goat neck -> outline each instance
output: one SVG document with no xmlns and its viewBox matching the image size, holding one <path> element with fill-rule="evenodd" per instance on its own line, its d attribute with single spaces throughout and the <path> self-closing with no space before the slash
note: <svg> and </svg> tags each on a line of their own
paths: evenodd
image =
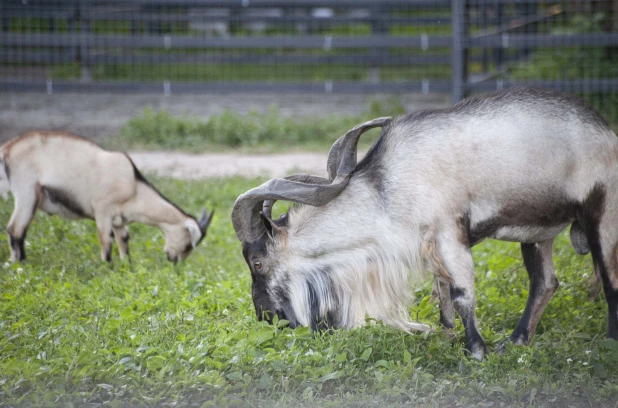
<svg viewBox="0 0 618 408">
<path fill-rule="evenodd" d="M 167 226 L 180 224 L 193 217 L 190 216 L 183 211 L 164 197 L 152 187 L 141 182 L 138 182 L 136 187 L 137 191 L 133 198 L 123 205 L 123 213 L 129 222 L 137 222 L 158 227 L 165 230 Z"/>
</svg>

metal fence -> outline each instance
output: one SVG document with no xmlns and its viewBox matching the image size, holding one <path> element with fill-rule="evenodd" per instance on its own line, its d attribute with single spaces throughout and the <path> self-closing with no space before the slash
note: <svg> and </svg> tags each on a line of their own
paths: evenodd
<svg viewBox="0 0 618 408">
<path fill-rule="evenodd" d="M 618 105 L 618 0 L 583 1 L 493 0 L 111 0 L 1 0 L 0 5 L 0 90 L 53 92 L 76 91 L 192 93 L 203 92 L 394 92 L 451 93 L 455 102 L 468 93 L 526 83 L 586 94 L 599 103 Z"/>
</svg>

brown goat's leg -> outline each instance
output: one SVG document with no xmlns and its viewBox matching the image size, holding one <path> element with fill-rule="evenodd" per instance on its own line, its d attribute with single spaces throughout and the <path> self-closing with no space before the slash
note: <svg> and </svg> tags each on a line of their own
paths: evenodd
<svg viewBox="0 0 618 408">
<path fill-rule="evenodd" d="M 108 217 L 96 217 L 96 223 L 98 231 L 98 234 L 101 246 L 101 257 L 103 261 L 107 262 L 111 262 L 111 254 L 113 239 L 113 231 L 111 221 Z"/>
<path fill-rule="evenodd" d="M 11 259 L 13 262 L 25 260 L 26 256 L 24 247 L 24 243 L 27 231 L 36 211 L 40 197 L 40 188 L 36 185 L 34 188 L 24 189 L 14 194 L 15 207 L 7 228 L 11 253 Z"/>
<path fill-rule="evenodd" d="M 121 260 L 128 256 L 129 256 L 129 241 L 130 235 L 125 225 L 121 227 L 114 227 L 113 230 L 115 239 L 119 249 L 120 258 Z"/>
</svg>

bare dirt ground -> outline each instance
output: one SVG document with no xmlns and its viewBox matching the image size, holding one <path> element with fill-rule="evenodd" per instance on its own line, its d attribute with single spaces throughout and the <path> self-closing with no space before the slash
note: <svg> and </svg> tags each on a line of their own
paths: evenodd
<svg viewBox="0 0 618 408">
<path fill-rule="evenodd" d="M 163 152 L 128 152 L 138 168 L 146 173 L 186 180 L 235 176 L 253 177 L 258 176 L 279 177 L 293 173 L 303 172 L 323 176 L 327 176 L 326 167 L 327 153 L 299 153 L 268 155 L 251 155 L 232 153 L 194 154 L 161 151 Z"/>
<path fill-rule="evenodd" d="M 73 93 L 48 95 L 31 93 L 0 93 L 0 143 L 26 131 L 39 129 L 71 131 L 100 142 L 107 137 L 116 135 L 121 127 L 132 117 L 138 114 L 147 107 L 151 107 L 155 110 L 166 110 L 173 115 L 189 115 L 206 119 L 210 116 L 228 110 L 244 114 L 252 110 L 264 112 L 275 104 L 282 116 L 313 116 L 317 118 L 331 114 L 348 116 L 361 114 L 369 109 L 371 100 L 388 99 L 388 95 L 300 94 L 238 94 L 176 95 L 167 96 L 148 94 L 103 94 Z M 450 98 L 446 95 L 432 95 L 410 94 L 400 96 L 401 104 L 410 112 L 426 108 L 446 107 Z"/>
</svg>

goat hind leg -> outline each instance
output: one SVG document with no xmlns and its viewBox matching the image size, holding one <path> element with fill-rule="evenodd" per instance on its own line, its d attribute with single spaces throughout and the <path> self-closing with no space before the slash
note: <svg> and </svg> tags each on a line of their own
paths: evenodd
<svg viewBox="0 0 618 408">
<path fill-rule="evenodd" d="M 578 220 L 585 233 L 592 257 L 596 274 L 600 277 L 608 306 L 608 324 L 607 337 L 618 340 L 618 262 L 616 254 L 618 247 L 618 214 L 616 210 L 618 203 L 618 178 L 609 183 L 609 188 L 597 183 L 582 204 L 582 208 L 578 216 Z"/>
<path fill-rule="evenodd" d="M 29 226 L 32 221 L 40 200 L 41 192 L 40 187 L 37 185 L 32 188 L 23 188 L 21 192 L 13 193 L 15 205 L 11 218 L 7 227 L 7 231 L 9 236 L 9 243 L 11 251 L 11 259 L 13 262 L 26 260 L 26 256 L 24 246 L 25 237 Z"/>
<path fill-rule="evenodd" d="M 556 291 L 559 285 L 559 283 L 556 277 L 552 259 L 553 245 L 553 239 L 534 244 L 528 243 L 521 243 L 521 249 L 524 262 L 530 280 L 529 287 L 529 293 L 525 309 L 515 329 L 508 340 L 515 344 L 522 345 L 528 345 L 536 329 L 538 323 L 549 301 Z M 505 345 L 502 342 L 500 349 Z"/>
<path fill-rule="evenodd" d="M 115 238 L 116 242 L 118 246 L 120 257 L 121 260 L 125 258 L 125 256 L 129 256 L 129 243 L 130 235 L 125 225 L 121 227 L 113 227 L 113 231 Z"/>
<path fill-rule="evenodd" d="M 455 312 L 450 294 L 450 284 L 436 277 L 434 280 L 432 295 L 439 300 L 440 316 L 440 322 L 443 327 L 447 329 L 455 329 Z"/>
<path fill-rule="evenodd" d="M 101 246 L 101 257 L 103 261 L 107 262 L 111 262 L 111 255 L 114 232 L 111 224 L 111 220 L 107 217 L 96 217 L 96 223 L 98 231 L 98 235 Z"/>
<path fill-rule="evenodd" d="M 591 251 L 596 274 L 597 272 L 601 279 L 608 307 L 608 324 L 607 337 L 618 341 L 618 261 L 616 255 L 618 243 L 615 237 L 616 231 L 605 231 L 601 226 L 598 236 L 599 236 L 598 243 L 596 241 L 591 247 Z"/>
</svg>

